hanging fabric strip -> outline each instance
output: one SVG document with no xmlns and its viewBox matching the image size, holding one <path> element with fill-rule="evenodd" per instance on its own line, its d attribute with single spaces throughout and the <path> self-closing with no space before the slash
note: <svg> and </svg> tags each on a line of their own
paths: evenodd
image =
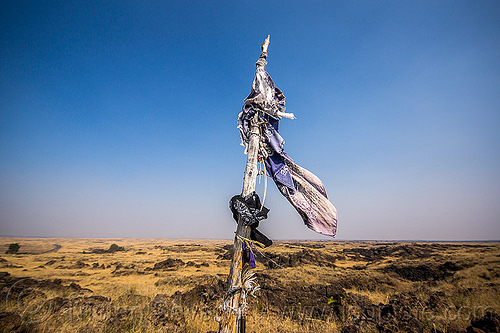
<svg viewBox="0 0 500 333">
<path fill-rule="evenodd" d="M 285 142 L 278 132 L 280 115 L 284 113 L 285 97 L 280 89 L 276 87 L 270 76 L 265 70 L 267 53 L 263 52 L 256 64 L 256 70 L 251 92 L 245 100 L 242 112 L 239 114 L 237 126 L 240 130 L 242 145 L 246 146 L 251 120 L 257 111 L 262 124 L 261 129 L 266 155 L 264 159 L 266 171 L 272 177 L 280 191 L 296 209 L 307 226 L 314 231 L 329 236 L 335 236 L 337 227 L 337 212 L 333 204 L 329 201 L 323 184 L 319 178 L 309 171 L 296 164 L 285 152 L 283 148 Z"/>
<path fill-rule="evenodd" d="M 306 226 L 314 231 L 324 235 L 334 237 L 336 233 L 337 225 L 337 213 L 336 209 L 328 199 L 324 186 L 320 179 L 312 173 L 296 164 L 289 159 L 285 159 L 285 163 L 292 177 L 295 189 L 293 190 L 286 186 L 278 182 L 276 183 L 280 191 L 294 207 L 302 218 Z"/>
<path fill-rule="evenodd" d="M 252 269 L 255 269 L 256 267 L 255 257 L 253 252 L 252 249 L 251 244 L 244 240 L 242 249 L 244 254 L 245 260 Z"/>
</svg>

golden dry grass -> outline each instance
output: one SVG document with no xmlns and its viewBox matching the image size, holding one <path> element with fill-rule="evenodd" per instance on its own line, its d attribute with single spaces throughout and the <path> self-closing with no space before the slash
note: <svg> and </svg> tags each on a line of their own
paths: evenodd
<svg viewBox="0 0 500 333">
<path fill-rule="evenodd" d="M 265 250 L 267 255 L 285 268 L 278 268 L 266 259 L 260 261 L 256 270 L 262 289 L 249 305 L 247 332 L 303 332 L 378 331 L 377 325 L 396 332 L 410 331 L 407 325 L 420 325 L 416 331 L 438 330 L 442 332 L 464 331 L 473 318 L 484 316 L 488 311 L 500 313 L 500 243 L 392 243 L 370 242 L 286 242 L 282 241 Z M 3 331 L 78 332 L 199 332 L 218 331 L 214 318 L 223 295 L 217 287 L 226 279 L 229 269 L 227 246 L 233 242 L 222 240 L 110 239 L 18 238 L 0 238 L 0 248 L 3 254 L 11 243 L 21 244 L 19 253 L 1 255 L 0 271 L 9 273 L 3 276 L 0 327 Z M 154 265 L 169 258 L 182 260 L 185 264 L 167 269 L 153 269 Z M 91 253 L 93 249 L 108 249 L 114 242 L 127 251 L 111 253 Z M 333 298 L 342 298 L 342 304 L 327 304 Z M 162 295 L 166 301 L 158 308 L 157 295 Z M 55 284 L 41 282 L 56 280 Z"/>
</svg>

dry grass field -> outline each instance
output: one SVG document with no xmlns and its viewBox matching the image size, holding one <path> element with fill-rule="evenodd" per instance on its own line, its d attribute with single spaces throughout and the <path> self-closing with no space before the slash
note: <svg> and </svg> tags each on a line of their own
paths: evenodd
<svg viewBox="0 0 500 333">
<path fill-rule="evenodd" d="M 249 303 L 247 332 L 500 332 L 500 243 L 409 243 L 387 242 L 307 242 L 281 241 L 265 251 L 266 259 L 256 252 L 257 274 L 261 289 Z M 223 296 L 230 263 L 232 242 L 213 240 L 115 239 L 74 239 L 0 238 L 0 332 L 217 332 L 218 326 L 214 319 Z M 20 244 L 18 254 L 5 254 L 10 244 Z M 124 251 L 107 252 L 112 244 L 122 247 Z"/>
</svg>

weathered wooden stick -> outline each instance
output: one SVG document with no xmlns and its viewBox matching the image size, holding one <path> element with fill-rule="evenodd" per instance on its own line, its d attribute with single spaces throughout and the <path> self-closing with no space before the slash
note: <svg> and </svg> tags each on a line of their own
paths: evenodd
<svg viewBox="0 0 500 333">
<path fill-rule="evenodd" d="M 228 287 L 227 292 L 232 296 L 227 303 L 229 307 L 224 308 L 220 321 L 219 333 L 233 333 L 237 332 L 241 333 L 245 333 L 245 320 L 244 311 L 241 307 L 243 299 L 242 290 L 242 275 L 244 262 L 242 261 L 243 243 L 239 237 L 235 236 L 233 248 L 233 257 L 227 283 Z M 243 198 L 252 193 L 255 189 L 257 175 L 258 171 L 257 169 L 260 133 L 258 115 L 256 112 L 253 118 L 251 124 L 247 153 L 247 161 L 243 184 L 242 194 Z M 250 238 L 250 227 L 245 226 L 243 222 L 239 219 L 236 234 L 244 238 Z M 268 45 L 271 43 L 269 34 L 262 46 L 262 52 L 267 52 Z"/>
<path fill-rule="evenodd" d="M 243 260 L 242 262 L 243 242 L 239 237 L 235 236 L 233 248 L 233 256 L 229 275 L 227 283 L 228 287 L 227 292 L 232 294 L 230 301 L 226 303 L 231 307 L 225 309 L 221 317 L 220 328 L 219 333 L 225 333 L 244 332 L 244 321 L 240 320 L 244 315 L 241 308 L 242 302 L 242 282 Z M 257 169 L 257 164 L 259 145 L 259 134 L 258 115 L 257 112 L 252 120 L 247 152 L 247 161 L 243 185 L 242 196 L 244 197 L 253 192 L 255 187 L 258 170 Z M 243 222 L 239 219 L 236 234 L 246 238 L 250 238 L 250 227 L 245 226 Z"/>
</svg>

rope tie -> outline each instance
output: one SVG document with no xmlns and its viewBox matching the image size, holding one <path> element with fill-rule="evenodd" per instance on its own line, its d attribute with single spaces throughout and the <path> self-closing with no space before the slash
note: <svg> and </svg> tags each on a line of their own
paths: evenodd
<svg viewBox="0 0 500 333">
<path fill-rule="evenodd" d="M 255 248 L 260 255 L 264 258 L 270 261 L 276 265 L 277 266 L 283 269 L 285 268 L 277 263 L 277 262 L 270 258 L 266 256 L 256 247 L 257 248 Z"/>
<path fill-rule="evenodd" d="M 235 232 L 237 238 L 238 238 L 249 245 L 258 245 L 254 247 L 260 255 L 264 258 L 270 261 L 276 265 L 277 266 L 283 269 L 284 267 L 282 266 L 272 259 L 263 254 L 258 248 L 258 247 L 265 248 L 265 246 L 261 243 L 257 241 L 252 240 L 244 237 L 240 235 Z"/>
<path fill-rule="evenodd" d="M 257 241 L 246 238 L 240 235 L 235 232 L 237 238 L 238 238 L 244 242 L 257 245 L 258 246 L 262 248 L 265 248 L 265 245 Z"/>
</svg>

